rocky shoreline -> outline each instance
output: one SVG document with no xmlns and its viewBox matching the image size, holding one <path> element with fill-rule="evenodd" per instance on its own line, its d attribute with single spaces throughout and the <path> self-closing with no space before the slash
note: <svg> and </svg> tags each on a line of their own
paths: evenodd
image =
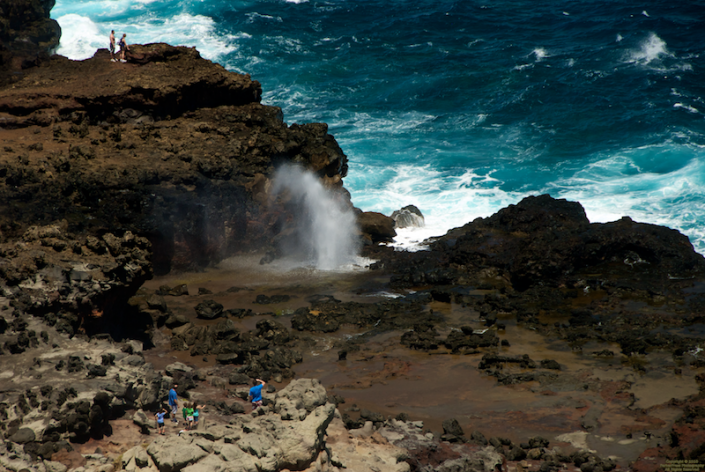
<svg viewBox="0 0 705 472">
<path fill-rule="evenodd" d="M 4 25 L 0 32 L 0 65 L 4 66 L 0 94 L 0 400 L 0 465 L 9 470 L 112 472 L 116 470 L 201 471 L 477 471 L 507 470 L 656 471 L 682 460 L 705 468 L 705 328 L 705 260 L 678 231 L 625 219 L 607 224 L 591 224 L 579 203 L 534 196 L 428 242 L 428 251 L 402 252 L 378 243 L 393 239 L 395 219 L 355 209 L 343 184 L 349 162 L 324 124 L 287 125 L 279 108 L 260 104 L 260 83 L 202 59 L 196 50 L 162 44 L 133 45 L 130 63 L 111 63 L 106 50 L 81 63 L 48 54 L 54 41 L 37 33 L 36 50 L 19 50 Z M 347 274 L 327 274 L 308 268 L 287 268 L 281 246 L 297 237 L 296 220 L 303 217 L 295 197 L 270 198 L 274 172 L 282 164 L 296 164 L 313 173 L 324 188 L 354 214 L 359 228 L 356 238 L 369 265 Z M 180 396 L 207 404 L 205 420 L 196 430 L 155 438 L 152 416 L 176 380 Z M 246 402 L 247 386 L 254 377 L 269 382 L 265 408 L 252 415 Z M 43 32 L 53 2 L 29 3 Z"/>
</svg>

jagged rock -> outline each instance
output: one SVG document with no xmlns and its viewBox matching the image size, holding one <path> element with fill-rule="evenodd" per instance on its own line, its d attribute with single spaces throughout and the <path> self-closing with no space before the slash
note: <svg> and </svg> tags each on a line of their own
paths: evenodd
<svg viewBox="0 0 705 472">
<path fill-rule="evenodd" d="M 33 430 L 29 428 L 20 428 L 16 433 L 12 435 L 9 439 L 13 442 L 20 444 L 24 444 L 35 441 L 36 436 Z"/>
<path fill-rule="evenodd" d="M 140 409 L 133 414 L 133 420 L 134 424 L 138 426 L 143 434 L 150 434 L 150 429 L 156 429 L 156 425 L 154 420 L 148 416 L 144 411 Z"/>
<path fill-rule="evenodd" d="M 368 237 L 372 243 L 387 242 L 392 242 L 394 237 L 396 237 L 396 232 L 394 229 L 395 223 L 393 219 L 377 212 L 362 212 L 357 217 L 358 224 L 362 233 Z"/>
<path fill-rule="evenodd" d="M 275 406 L 275 411 L 281 415 L 282 419 L 286 420 L 291 419 L 303 419 L 308 414 L 316 408 L 326 404 L 327 398 L 325 389 L 317 379 L 300 379 L 291 382 L 287 387 L 276 395 Z"/>
<path fill-rule="evenodd" d="M 155 309 L 165 313 L 167 312 L 167 305 L 165 300 L 163 296 L 154 294 L 147 298 L 146 302 L 150 309 Z"/>
<path fill-rule="evenodd" d="M 220 304 L 212 300 L 208 300 L 198 304 L 195 308 L 198 317 L 204 319 L 211 320 L 217 318 L 221 316 L 223 312 L 223 305 Z"/>
<path fill-rule="evenodd" d="M 415 205 L 409 205 L 393 212 L 391 216 L 395 223 L 395 228 L 417 227 L 421 227 L 425 226 L 425 220 L 420 210 Z"/>
<path fill-rule="evenodd" d="M 165 372 L 168 376 L 173 377 L 180 377 L 187 374 L 192 374 L 194 371 L 194 369 L 180 362 L 177 362 L 170 364 L 165 367 Z"/>
<path fill-rule="evenodd" d="M 166 326 L 171 329 L 179 327 L 189 323 L 189 321 L 187 317 L 183 315 L 176 314 L 172 314 L 166 319 L 165 324 Z"/>
<path fill-rule="evenodd" d="M 252 379 L 248 376 L 244 374 L 240 373 L 234 373 L 229 376 L 228 381 L 229 385 L 247 385 L 251 383 Z"/>
</svg>

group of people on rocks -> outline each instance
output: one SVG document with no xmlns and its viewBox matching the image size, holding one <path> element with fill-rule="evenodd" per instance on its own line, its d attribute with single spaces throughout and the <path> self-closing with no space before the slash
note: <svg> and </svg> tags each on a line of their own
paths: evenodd
<svg viewBox="0 0 705 472">
<path fill-rule="evenodd" d="M 129 47 L 126 40 L 126 34 L 124 33 L 118 43 L 119 49 L 117 56 L 120 58 L 116 58 L 116 41 L 115 34 L 114 30 L 111 30 L 109 42 L 109 48 L 111 56 L 111 62 L 118 62 L 126 63 L 126 51 L 129 51 Z"/>
<path fill-rule="evenodd" d="M 177 418 L 179 401 L 177 392 L 178 384 L 174 384 L 169 391 L 167 401 L 171 410 L 170 412 L 165 408 L 161 408 L 155 415 L 159 434 L 164 435 L 166 434 L 165 418 L 170 415 L 173 423 L 178 425 L 179 421 Z M 186 425 L 185 429 L 190 430 L 194 428 L 198 425 L 200 414 L 200 409 L 205 408 L 205 405 L 200 405 L 196 402 L 184 402 L 182 410 L 182 414 Z M 267 382 L 260 379 L 255 380 L 256 385 L 249 389 L 249 396 L 252 406 L 252 411 L 254 411 L 263 404 L 262 391 Z"/>
</svg>

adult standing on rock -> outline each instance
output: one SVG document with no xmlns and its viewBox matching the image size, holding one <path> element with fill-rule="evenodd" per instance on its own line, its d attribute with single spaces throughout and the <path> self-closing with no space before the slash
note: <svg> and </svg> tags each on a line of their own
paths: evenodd
<svg viewBox="0 0 705 472">
<path fill-rule="evenodd" d="M 120 50 L 120 62 L 126 62 L 126 51 L 130 49 L 129 48 L 126 41 L 126 34 L 125 32 L 119 42 Z"/>
<path fill-rule="evenodd" d="M 262 397 L 262 390 L 266 383 L 266 382 L 260 379 L 256 379 L 255 382 L 260 384 L 253 386 L 249 391 L 249 397 L 251 398 L 252 406 L 252 411 L 255 411 L 258 407 L 262 405 L 263 402 Z"/>
<path fill-rule="evenodd" d="M 109 48 L 111 56 L 111 62 L 115 62 L 116 61 L 115 56 L 115 50 L 116 42 L 114 32 L 112 29 L 110 34 L 109 41 Z"/>
<path fill-rule="evenodd" d="M 178 423 L 176 416 L 178 412 L 178 398 L 176 390 L 178 386 L 177 384 L 174 384 L 172 388 L 168 394 L 168 403 L 171 408 L 171 418 L 174 423 Z"/>
</svg>

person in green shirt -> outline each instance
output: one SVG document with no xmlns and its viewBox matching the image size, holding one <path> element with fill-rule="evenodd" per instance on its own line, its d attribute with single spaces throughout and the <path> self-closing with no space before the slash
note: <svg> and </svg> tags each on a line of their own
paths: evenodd
<svg viewBox="0 0 705 472">
<path fill-rule="evenodd" d="M 187 430 L 190 430 L 193 425 L 193 420 L 194 404 L 189 402 L 185 402 L 182 411 L 183 416 L 187 424 Z"/>
</svg>

